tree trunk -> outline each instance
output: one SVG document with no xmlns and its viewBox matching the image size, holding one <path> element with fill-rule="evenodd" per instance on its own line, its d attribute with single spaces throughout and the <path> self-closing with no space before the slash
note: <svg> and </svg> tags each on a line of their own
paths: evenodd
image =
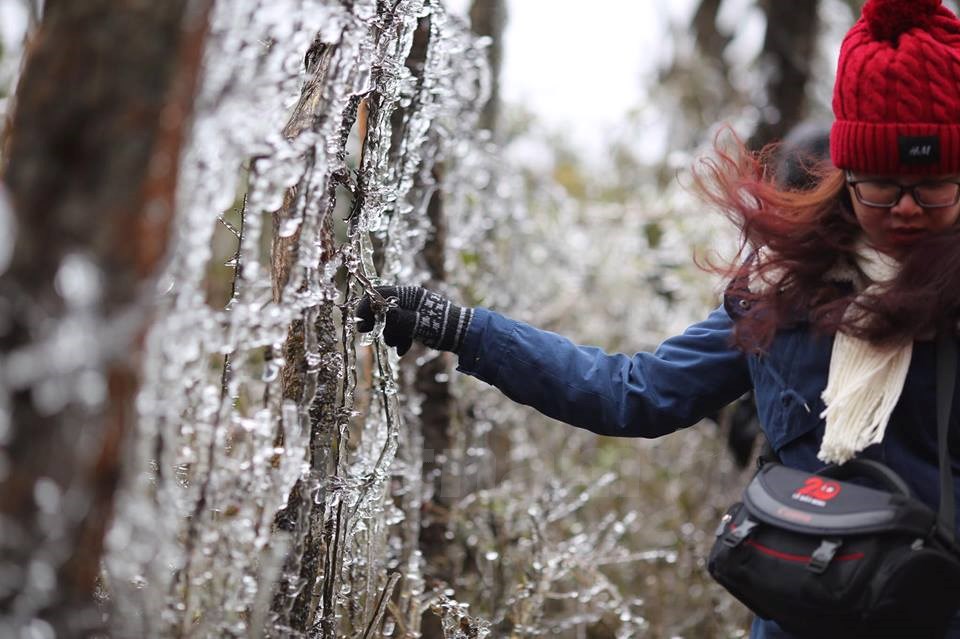
<svg viewBox="0 0 960 639">
<path fill-rule="evenodd" d="M 717 26 L 717 20 L 722 0 L 702 0 L 692 20 L 691 25 L 695 35 L 697 45 L 704 57 L 726 76 L 729 70 L 723 55 L 726 48 L 732 40 L 732 36 L 721 32 Z"/>
<path fill-rule="evenodd" d="M 426 569 L 424 575 L 430 583 L 440 582 L 452 583 L 453 568 L 446 533 L 450 524 L 448 515 L 454 495 L 448 494 L 452 483 L 445 477 L 450 471 L 449 462 L 452 446 L 451 419 L 453 403 L 448 380 L 454 370 L 448 353 L 440 353 L 417 369 L 414 388 L 423 398 L 420 423 L 423 446 L 422 464 L 423 494 L 430 497 L 422 505 L 423 516 L 418 541 Z M 423 253 L 430 275 L 430 281 L 425 285 L 435 288 L 446 280 L 444 265 L 446 245 L 446 224 L 443 212 L 442 192 L 437 188 L 427 207 L 433 233 L 424 248 Z M 432 612 L 424 616 L 422 630 L 424 639 L 442 639 L 444 634 L 437 617 Z M 440 178 L 436 167 L 434 172 L 439 183 Z"/>
<path fill-rule="evenodd" d="M 315 624 L 318 600 L 317 579 L 323 570 L 326 550 L 323 532 L 326 482 L 333 470 L 333 439 L 337 429 L 338 391 L 340 372 L 332 364 L 339 352 L 333 302 L 326 302 L 303 312 L 303 317 L 291 324 L 284 347 L 281 386 L 284 399 L 296 402 L 310 425 L 309 476 L 297 482 L 290 494 L 286 508 L 276 515 L 275 524 L 279 530 L 289 531 L 292 544 L 285 561 L 283 575 L 276 591 L 271 612 L 277 625 L 289 628 L 298 633 L 306 633 Z M 322 118 L 329 117 L 323 97 L 336 47 L 316 40 L 307 53 L 306 64 L 310 77 L 284 130 L 284 135 L 292 139 L 317 126 Z M 272 257 L 273 300 L 280 302 L 296 263 L 302 227 L 288 237 L 283 237 L 280 230 L 284 223 L 301 214 L 309 179 L 306 174 L 300 184 L 287 192 L 282 208 L 274 215 Z M 336 180 L 329 180 L 327 193 L 322 196 L 323 208 L 318 238 L 322 246 L 321 265 L 331 261 L 335 251 L 332 219 L 336 198 Z M 308 330 L 314 330 L 317 340 L 317 357 L 325 363 L 310 370 L 307 365 L 306 336 Z M 357 101 L 352 101 L 341 123 L 342 148 L 353 125 L 357 111 Z M 335 583 L 335 575 L 327 574 L 326 579 Z M 310 158 L 305 158 L 305 166 L 311 166 Z"/>
<path fill-rule="evenodd" d="M 505 0 L 473 0 L 469 13 L 472 29 L 476 34 L 489 37 L 491 41 L 488 51 L 488 61 L 490 66 L 491 82 L 490 96 L 481 113 L 478 127 L 491 131 L 496 139 L 499 124 L 500 104 L 500 83 L 499 78 L 502 65 L 503 51 L 503 36 L 508 18 L 508 12 Z"/>
<path fill-rule="evenodd" d="M 16 224 L 16 243 L 9 268 L 0 278 L 0 372 L 0 401 L 6 393 L 9 427 L 0 450 L 0 572 L 8 576 L 0 588 L 0 617 L 16 612 L 15 623 L 27 623 L 34 615 L 44 618 L 63 636 L 77 636 L 101 623 L 92 598 L 106 528 L 119 475 L 122 441 L 131 427 L 136 386 L 135 357 L 144 316 L 142 299 L 164 253 L 172 217 L 179 158 L 196 83 L 211 0 L 170 0 L 152 3 L 129 0 L 49 1 L 18 88 L 3 178 L 10 193 Z"/>
<path fill-rule="evenodd" d="M 767 26 L 760 65 L 772 69 L 767 91 L 767 106 L 761 110 L 761 120 L 750 141 L 751 148 L 760 148 L 768 143 L 782 138 L 803 119 L 807 109 L 806 88 L 810 75 L 819 23 L 818 18 L 819 0 L 793 0 L 787 3 L 780 0 L 762 0 L 760 4 L 766 14 Z"/>
</svg>

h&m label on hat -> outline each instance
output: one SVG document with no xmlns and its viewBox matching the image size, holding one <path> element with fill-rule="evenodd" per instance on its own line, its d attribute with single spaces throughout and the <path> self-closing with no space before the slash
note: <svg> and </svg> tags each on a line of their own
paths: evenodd
<svg viewBox="0 0 960 639">
<path fill-rule="evenodd" d="M 906 165 L 919 165 L 934 164 L 940 162 L 940 141 L 939 136 L 899 136 L 899 147 L 900 163 Z"/>
</svg>

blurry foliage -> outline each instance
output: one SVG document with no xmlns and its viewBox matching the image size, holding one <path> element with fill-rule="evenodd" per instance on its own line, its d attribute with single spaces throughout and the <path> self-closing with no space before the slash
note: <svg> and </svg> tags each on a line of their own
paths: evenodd
<svg viewBox="0 0 960 639">
<path fill-rule="evenodd" d="M 610 588 L 610 600 L 631 611 L 636 636 L 745 637 L 751 614 L 710 579 L 704 565 L 716 521 L 739 492 L 751 471 L 737 471 L 725 446 L 725 426 L 710 422 L 651 442 L 604 438 L 559 424 L 504 400 L 498 393 L 468 379 L 456 379 L 474 420 L 491 423 L 491 432 L 475 441 L 482 458 L 496 449 L 489 442 L 495 431 L 507 431 L 509 456 L 490 459 L 502 480 L 464 498 L 453 518 L 454 544 L 462 545 L 462 568 L 454 587 L 460 600 L 471 602 L 471 610 L 493 620 L 499 636 L 520 636 L 532 613 L 521 604 L 531 600 L 539 606 L 536 622 L 561 636 L 614 637 L 619 624 L 594 596 L 579 614 L 567 604 L 592 588 Z M 506 150 L 519 158 L 514 167 L 523 183 L 524 215 L 509 240 L 527 247 L 523 255 L 504 261 L 491 260 L 489 251 L 463 251 L 461 259 L 501 289 L 499 297 L 468 297 L 582 342 L 621 352 L 652 349 L 665 337 L 700 319 L 719 299 L 720 282 L 693 265 L 693 256 L 729 255 L 735 237 L 726 223 L 690 195 L 688 170 L 698 156 L 709 152 L 718 123 L 730 123 L 746 140 L 756 125 L 764 78 L 751 63 L 729 68 L 706 59 L 683 24 L 674 33 L 676 56 L 651 90 L 649 103 L 632 110 L 622 136 L 608 145 L 599 162 L 572 145 L 561 132 L 541 130 L 534 116 L 515 104 L 503 109 L 502 131 Z M 823 0 L 815 69 L 830 68 L 832 51 L 855 16 L 846 0 Z M 637 144 L 651 131 L 649 117 L 654 110 L 670 143 L 659 160 L 643 159 Z M 818 89 L 833 82 L 819 73 L 811 84 L 807 113 L 817 117 L 829 109 Z M 536 586 L 544 556 L 566 567 L 549 575 L 550 587 L 541 594 Z M 618 558 L 607 563 L 602 557 L 605 540 L 614 539 Z M 590 561 L 579 562 L 565 553 L 566 544 L 577 544 Z M 578 495 L 597 485 L 606 486 L 580 503 Z M 715 34 L 720 47 L 727 47 L 733 34 Z M 545 514 L 538 529 L 529 513 Z"/>
<path fill-rule="evenodd" d="M 525 636 L 532 626 L 570 637 L 661 636 L 714 637 L 743 635 L 750 615 L 709 578 L 703 564 L 715 522 L 744 481 L 724 449 L 724 434 L 712 423 L 655 441 L 602 438 L 555 422 L 507 401 L 496 391 L 467 378 L 456 378 L 460 401 L 469 406 L 473 425 L 490 423 L 471 446 L 502 478 L 461 499 L 452 515 L 453 548 L 462 548 L 454 589 L 459 600 L 471 603 L 471 610 L 493 620 L 496 636 Z M 691 256 L 732 240 L 723 222 L 692 199 L 675 174 L 660 184 L 661 166 L 643 163 L 625 142 L 612 145 L 602 169 L 556 132 L 538 130 L 535 120 L 521 109 L 505 109 L 506 150 L 530 159 L 511 165 L 521 185 L 522 214 L 511 229 L 488 236 L 493 245 L 462 251 L 459 258 L 477 271 L 464 283 L 474 291 L 499 290 L 497 299 L 482 293 L 478 301 L 574 339 L 615 351 L 651 350 L 663 338 L 701 317 L 718 301 L 717 282 L 693 265 Z M 494 259 L 512 244 L 522 249 L 510 259 Z M 505 454 L 497 454 L 496 436 L 510 439 Z"/>
</svg>

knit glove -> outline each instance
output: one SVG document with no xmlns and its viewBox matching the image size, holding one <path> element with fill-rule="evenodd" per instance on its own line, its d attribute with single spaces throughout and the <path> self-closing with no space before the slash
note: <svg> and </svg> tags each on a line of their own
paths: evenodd
<svg viewBox="0 0 960 639">
<path fill-rule="evenodd" d="M 435 292 L 418 286 L 382 286 L 374 289 L 389 302 L 393 297 L 397 304 L 387 310 L 383 335 L 385 342 L 390 346 L 396 347 L 399 355 L 406 354 L 414 340 L 434 349 L 458 353 L 473 314 L 473 308 L 458 306 Z M 373 330 L 375 322 L 374 302 L 366 294 L 357 307 L 358 330 L 363 333 Z"/>
</svg>

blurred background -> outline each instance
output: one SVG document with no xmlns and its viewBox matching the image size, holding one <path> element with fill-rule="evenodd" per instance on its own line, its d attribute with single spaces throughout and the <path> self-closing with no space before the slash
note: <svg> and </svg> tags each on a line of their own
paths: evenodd
<svg viewBox="0 0 960 639">
<path fill-rule="evenodd" d="M 649 351 L 719 305 L 724 284 L 695 264 L 735 255 L 735 231 L 690 194 L 690 171 L 727 129 L 758 150 L 804 123 L 828 127 L 834 69 L 841 40 L 860 13 L 861 0 L 595 0 L 588 5 L 544 0 L 233 0 L 174 0 L 152 11 L 134 1 L 43 4 L 42 0 L 0 0 L 0 162 L 11 203 L 0 210 L 0 451 L 0 571 L 0 636 L 248 637 L 744 637 L 751 614 L 710 580 L 704 567 L 716 523 L 750 476 L 761 443 L 748 400 L 655 442 L 604 438 L 551 421 L 456 372 L 453 357 L 417 349 L 403 358 L 352 330 L 352 310 L 371 283 L 426 284 L 465 304 L 482 305 L 612 352 Z M 142 154 L 126 153 L 130 130 L 147 132 Z M 150 182 L 164 157 L 174 181 Z M 126 201 L 115 194 L 120 183 L 144 195 Z"/>
</svg>

